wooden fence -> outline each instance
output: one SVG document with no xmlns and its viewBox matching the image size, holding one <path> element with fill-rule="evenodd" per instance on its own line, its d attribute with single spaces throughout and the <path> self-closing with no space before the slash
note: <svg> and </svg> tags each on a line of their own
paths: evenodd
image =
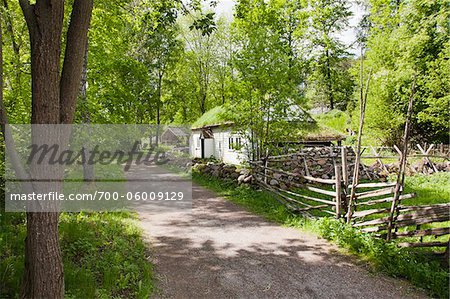
<svg viewBox="0 0 450 299">
<path fill-rule="evenodd" d="M 438 144 L 429 144 L 425 143 L 423 144 L 419 144 L 411 145 L 411 149 L 409 150 L 407 155 L 409 160 L 412 160 L 421 158 L 425 162 L 423 172 L 426 173 L 430 173 L 439 172 L 433 160 L 438 159 L 450 160 L 450 145 Z M 390 159 L 399 160 L 402 153 L 398 146 L 388 147 L 384 146 L 380 147 L 370 146 L 361 146 L 361 159 L 376 159 L 381 168 L 387 170 L 386 167 L 385 159 Z"/>
<path fill-rule="evenodd" d="M 346 155 L 348 148 L 342 147 L 341 156 L 332 156 L 334 167 L 334 176 L 330 179 L 319 178 L 309 175 L 305 162 L 307 176 L 291 172 L 275 167 L 281 162 L 288 162 L 293 156 L 298 154 L 269 157 L 263 161 L 250 162 L 256 183 L 273 194 L 276 198 L 293 212 L 302 214 L 307 217 L 319 217 L 325 214 L 331 215 L 338 219 L 348 219 L 353 226 L 360 229 L 364 232 L 372 233 L 379 237 L 389 239 L 396 239 L 405 238 L 404 242 L 399 243 L 400 246 L 415 247 L 449 247 L 449 238 L 441 238 L 450 234 L 450 203 L 418 206 L 402 204 L 406 200 L 414 198 L 416 194 L 402 194 L 402 186 L 399 186 L 399 193 L 395 194 L 397 182 L 365 182 L 354 185 L 355 193 L 352 207 L 348 209 L 350 196 L 353 185 L 349 174 Z M 429 158 L 430 147 L 420 156 Z M 434 236 L 438 241 L 430 241 L 430 236 Z M 395 208 L 392 205 L 395 197 Z M 376 158 L 383 158 L 380 154 Z M 424 236 L 427 240 L 424 243 Z"/>
<path fill-rule="evenodd" d="M 271 162 L 267 160 L 264 162 L 260 161 L 256 162 L 250 162 L 253 170 L 253 175 L 257 184 L 263 188 L 270 191 L 275 194 L 277 199 L 288 207 L 291 211 L 301 213 L 308 217 L 314 217 L 310 212 L 313 210 L 318 210 L 324 213 L 340 218 L 342 205 L 341 174 L 340 166 L 335 166 L 335 179 L 329 179 L 317 178 L 310 176 L 306 176 L 270 167 L 267 165 Z M 283 184 L 284 189 L 278 185 L 271 184 L 271 180 L 275 180 L 279 183 Z"/>
</svg>

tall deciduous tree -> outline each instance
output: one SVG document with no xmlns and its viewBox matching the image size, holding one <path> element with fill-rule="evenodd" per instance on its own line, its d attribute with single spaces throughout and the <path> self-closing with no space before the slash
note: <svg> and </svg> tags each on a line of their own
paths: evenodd
<svg viewBox="0 0 450 299">
<path fill-rule="evenodd" d="M 236 39 L 241 41 L 234 61 L 238 74 L 239 82 L 237 86 L 238 96 L 234 103 L 230 103 L 233 119 L 243 134 L 248 133 L 252 148 L 248 151 L 259 156 L 279 140 L 283 139 L 288 130 L 284 130 L 292 118 L 291 107 L 300 105 L 302 99 L 300 89 L 303 82 L 300 68 L 304 64 L 298 52 L 304 26 L 304 11 L 305 7 L 300 4 L 293 5 L 288 1 L 241 0 L 237 5 L 234 24 L 237 35 Z"/>
<path fill-rule="evenodd" d="M 93 0 L 75 0 L 73 4 L 66 39 L 66 46 L 62 69 L 60 65 L 61 61 L 61 49 L 64 13 L 64 1 L 37 0 L 33 5 L 27 0 L 19 0 L 28 27 L 31 49 L 32 103 L 31 123 L 36 124 L 70 124 L 73 120 L 80 82 L 90 19 L 93 7 Z M 50 212 L 27 212 L 27 233 L 25 253 L 25 268 L 24 279 L 21 294 L 21 298 L 64 298 L 64 280 L 62 260 L 59 244 L 58 227 L 59 212 Z M 38 145 L 40 136 L 33 134 L 32 139 Z"/>
<path fill-rule="evenodd" d="M 401 137 L 407 108 L 412 77 L 416 77 L 416 92 L 412 122 L 412 140 L 421 140 L 441 142 L 447 142 L 449 137 L 449 128 L 450 82 L 449 78 L 450 28 L 447 23 L 450 16 L 448 1 L 422 1 L 418 0 L 408 1 L 371 0 L 370 17 L 371 26 L 368 38 L 365 64 L 367 69 L 373 69 L 373 81 L 367 105 L 367 124 L 370 134 L 381 143 L 392 144 L 398 143 Z"/>
<path fill-rule="evenodd" d="M 161 111 L 163 107 L 163 83 L 166 76 L 175 65 L 181 54 L 182 46 L 178 38 L 179 31 L 176 23 L 177 13 L 176 2 L 167 0 L 161 0 L 148 3 L 144 1 L 140 6 L 143 12 L 140 17 L 140 21 L 138 25 L 138 32 L 136 36 L 138 40 L 138 46 L 136 50 L 138 60 L 142 62 L 147 67 L 150 78 L 150 86 L 154 87 L 154 91 L 152 98 L 154 102 L 157 128 L 156 133 L 156 145 L 158 145 L 159 127 L 161 123 Z"/>
<path fill-rule="evenodd" d="M 189 15 L 187 19 L 184 19 L 182 34 L 184 40 L 186 44 L 186 53 L 185 57 L 187 63 L 190 67 L 190 72 L 195 79 L 196 98 L 197 106 L 202 114 L 210 107 L 209 102 L 212 95 L 211 85 L 215 67 L 217 62 L 216 51 L 217 46 L 215 37 L 216 33 L 216 27 L 209 27 L 213 29 L 205 31 L 201 26 L 196 26 L 195 24 L 200 24 L 197 16 Z M 186 28 L 192 21 L 194 24 Z M 202 14 L 202 11 L 197 14 Z"/>
<path fill-rule="evenodd" d="M 336 35 L 343 30 L 347 28 L 350 16 L 352 15 L 349 2 L 345 0 L 311 0 L 309 4 L 311 8 L 310 14 L 311 26 L 309 36 L 313 56 L 312 71 L 309 82 L 310 86 L 310 96 L 314 102 L 327 106 L 331 109 L 337 108 L 346 109 L 346 102 L 351 97 L 353 90 L 353 84 L 349 73 L 348 55 L 343 44 Z"/>
</svg>

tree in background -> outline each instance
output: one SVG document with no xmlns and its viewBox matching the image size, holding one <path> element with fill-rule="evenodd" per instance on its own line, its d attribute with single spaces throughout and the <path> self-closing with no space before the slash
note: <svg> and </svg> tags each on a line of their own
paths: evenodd
<svg viewBox="0 0 450 299">
<path fill-rule="evenodd" d="M 405 119 L 409 92 L 412 80 L 416 77 L 416 92 L 412 125 L 412 141 L 423 140 L 430 142 L 448 142 L 449 136 L 449 94 L 450 88 L 449 71 L 449 42 L 450 30 L 448 25 L 449 13 L 448 3 L 444 1 L 406 1 L 370 0 L 370 18 L 371 26 L 367 42 L 366 69 L 373 69 L 373 79 L 367 106 L 367 121 L 368 131 L 378 142 L 392 145 L 398 142 Z"/>
<path fill-rule="evenodd" d="M 163 97 L 163 81 L 169 72 L 174 68 L 182 50 L 182 45 L 178 38 L 179 32 L 177 24 L 177 9 L 174 1 L 161 0 L 148 2 L 146 1 L 139 3 L 137 9 L 141 11 L 136 30 L 137 30 L 135 43 L 137 44 L 135 50 L 137 60 L 144 64 L 148 70 L 149 78 L 149 85 L 154 91 L 150 99 L 150 107 L 155 107 L 156 129 L 156 145 L 158 145 L 159 127 L 161 123 L 161 110 L 164 104 Z"/>
<path fill-rule="evenodd" d="M 196 98 L 196 104 L 201 114 L 205 113 L 209 106 L 208 103 L 211 96 L 211 88 L 213 72 L 217 62 L 216 51 L 215 32 L 211 32 L 210 34 L 204 34 L 202 31 L 191 26 L 187 28 L 187 22 L 192 22 L 189 17 L 184 23 L 182 34 L 184 40 L 186 44 L 186 62 L 190 70 L 191 75 L 195 78 Z"/>
<path fill-rule="evenodd" d="M 308 33 L 312 56 L 311 65 L 312 70 L 309 75 L 308 86 L 308 96 L 314 104 L 320 106 L 325 105 L 331 109 L 338 108 L 345 111 L 348 102 L 352 96 L 354 87 L 354 83 L 349 72 L 351 65 L 351 61 L 344 45 L 338 38 L 337 34 L 348 28 L 349 19 L 352 14 L 349 2 L 345 0 L 311 0 L 309 4 L 311 8 L 309 14 L 311 26 Z"/>
<path fill-rule="evenodd" d="M 240 41 L 234 62 L 237 71 L 236 100 L 228 104 L 230 113 L 239 131 L 249 139 L 251 147 L 248 152 L 258 156 L 262 155 L 280 140 L 285 138 L 289 131 L 286 127 L 290 124 L 286 120 L 291 106 L 300 103 L 302 99 L 299 90 L 302 83 L 301 71 L 302 61 L 297 49 L 298 38 L 302 36 L 304 15 L 302 5 L 284 1 L 243 0 L 237 4 L 234 24 L 236 39 Z"/>
<path fill-rule="evenodd" d="M 20 123 L 29 123 L 31 116 L 29 112 L 31 87 L 29 83 L 31 79 L 31 73 L 29 59 L 30 57 L 27 33 L 27 29 L 24 23 L 21 9 L 19 5 L 18 1 L 2 0 L 0 7 L 2 11 L 2 19 L 4 31 L 4 88 L 4 97 L 5 105 L 9 117 Z"/>
<path fill-rule="evenodd" d="M 233 93 L 232 88 L 235 71 L 232 62 L 236 49 L 236 41 L 233 40 L 233 34 L 232 36 L 230 25 L 226 18 L 221 17 L 217 21 L 217 29 L 214 34 L 214 37 L 216 45 L 216 63 L 213 70 L 212 85 L 211 91 L 214 98 L 214 102 L 222 105 L 233 98 Z"/>
<path fill-rule="evenodd" d="M 133 26 L 134 18 L 132 1 L 127 0 L 101 1 L 94 6 L 91 28 L 89 32 L 89 64 L 88 69 L 87 108 L 91 113 L 91 123 L 150 123 L 150 116 L 155 114 L 149 112 L 147 102 L 150 96 L 149 78 L 148 69 L 133 56 L 134 35 Z M 79 113 L 77 119 L 81 121 L 83 116 Z"/>
</svg>

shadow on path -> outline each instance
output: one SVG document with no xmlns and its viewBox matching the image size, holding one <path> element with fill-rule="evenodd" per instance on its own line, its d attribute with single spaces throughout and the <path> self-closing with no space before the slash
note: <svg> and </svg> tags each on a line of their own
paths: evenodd
<svg viewBox="0 0 450 299">
<path fill-rule="evenodd" d="M 157 290 L 152 297 L 159 298 L 427 298 L 424 294 L 411 287 L 407 282 L 371 273 L 352 262 L 350 257 L 338 253 L 336 247 L 308 233 L 290 228 L 282 227 L 245 211 L 240 207 L 219 197 L 211 191 L 193 185 L 193 210 L 173 211 L 165 213 L 149 212 L 139 212 L 142 227 L 151 243 L 153 262 L 157 279 Z"/>
</svg>

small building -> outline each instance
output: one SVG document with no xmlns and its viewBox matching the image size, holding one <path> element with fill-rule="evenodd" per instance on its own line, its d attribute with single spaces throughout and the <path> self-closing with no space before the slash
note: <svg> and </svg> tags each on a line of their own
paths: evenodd
<svg viewBox="0 0 450 299">
<path fill-rule="evenodd" d="M 221 117 L 225 111 L 224 106 L 218 106 L 208 111 L 199 118 L 192 126 L 192 132 L 190 140 L 190 155 L 195 158 L 214 158 L 230 164 L 240 164 L 249 159 L 248 149 L 249 143 L 246 137 L 236 132 L 233 127 L 234 123 Z M 301 130 L 294 129 L 289 140 L 285 140 L 277 146 L 284 147 L 291 145 L 314 146 L 328 146 L 334 144 L 340 145 L 341 141 L 346 138 L 345 135 L 323 125 L 318 123 L 312 118 L 305 111 L 301 110 L 302 118 L 308 117 L 308 122 L 303 126 Z"/>
<path fill-rule="evenodd" d="M 184 127 L 178 126 L 167 126 L 161 135 L 160 139 L 162 144 L 177 145 L 182 145 L 187 144 L 189 139 L 190 133 L 188 129 Z"/>
<path fill-rule="evenodd" d="M 244 138 L 232 130 L 234 122 L 221 120 L 218 116 L 225 110 L 221 105 L 208 111 L 203 115 L 193 124 L 190 145 L 190 153 L 193 158 L 215 158 L 229 164 L 240 164 L 248 159 L 244 149 Z"/>
</svg>

